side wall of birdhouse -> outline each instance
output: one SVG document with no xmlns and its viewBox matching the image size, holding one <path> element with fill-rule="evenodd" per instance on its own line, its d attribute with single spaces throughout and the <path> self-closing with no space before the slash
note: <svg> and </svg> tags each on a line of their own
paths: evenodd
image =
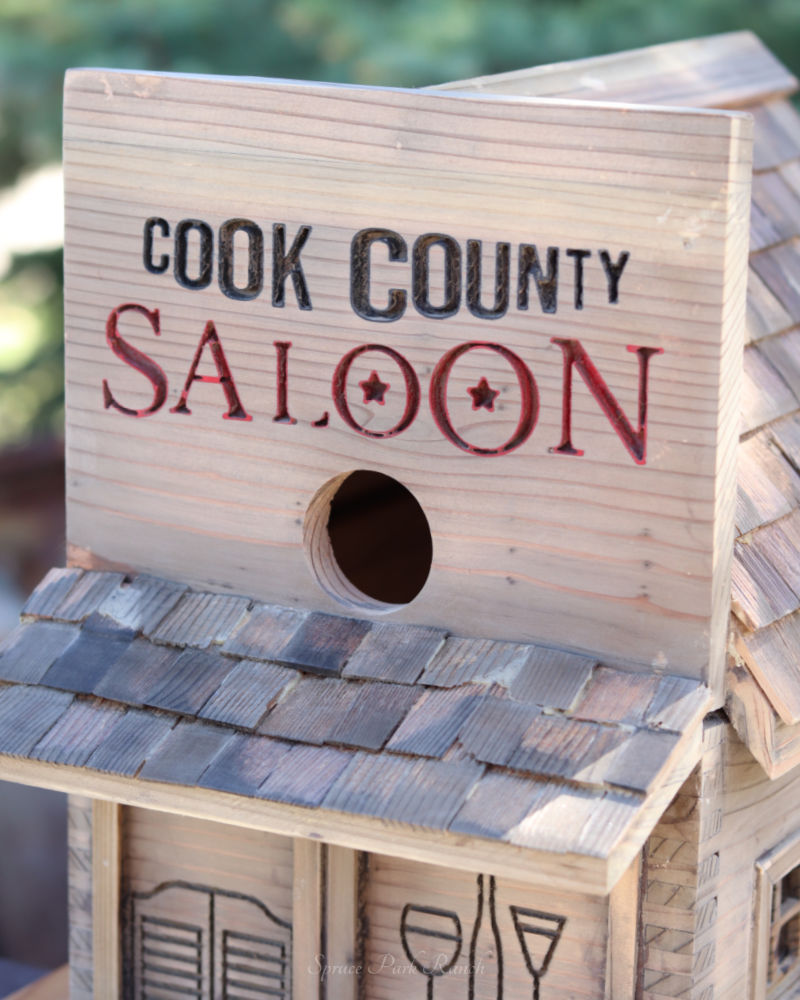
<svg viewBox="0 0 800 1000">
<path fill-rule="evenodd" d="M 800 775 L 797 771 L 771 781 L 721 716 L 706 721 L 703 758 L 651 835 L 646 848 L 642 913 L 642 968 L 640 974 L 644 1000 L 665 996 L 680 996 L 692 1000 L 768 1000 L 777 995 L 785 977 L 800 976 L 800 916 L 791 917 L 793 872 L 800 881 Z M 790 916 L 782 944 L 782 961 L 769 957 L 779 946 L 781 904 L 773 913 L 774 887 L 784 885 L 783 914 Z"/>
</svg>

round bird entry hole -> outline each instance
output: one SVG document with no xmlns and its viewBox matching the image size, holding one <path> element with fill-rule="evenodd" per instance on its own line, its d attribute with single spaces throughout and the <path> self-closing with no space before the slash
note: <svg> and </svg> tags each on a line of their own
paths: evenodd
<svg viewBox="0 0 800 1000">
<path fill-rule="evenodd" d="M 393 477 L 373 471 L 355 470 L 331 479 L 315 494 L 307 510 L 304 526 L 304 547 L 315 577 L 329 595 L 353 610 L 390 613 L 411 602 L 421 591 L 428 577 L 432 561 L 432 540 L 427 518 L 413 494 Z"/>
</svg>

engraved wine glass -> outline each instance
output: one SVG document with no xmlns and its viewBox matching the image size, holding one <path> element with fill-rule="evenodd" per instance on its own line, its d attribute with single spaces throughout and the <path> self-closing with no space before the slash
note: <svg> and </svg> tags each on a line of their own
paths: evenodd
<svg viewBox="0 0 800 1000">
<path fill-rule="evenodd" d="M 527 969 L 533 980 L 533 1000 L 539 1000 L 540 981 L 547 970 L 567 919 L 561 916 L 512 905 L 510 911 Z"/>
<path fill-rule="evenodd" d="M 456 913 L 432 907 L 406 904 L 401 915 L 401 941 L 405 954 L 416 970 L 427 977 L 427 1000 L 433 1000 L 433 978 L 443 975 L 451 969 L 460 954 L 463 941 L 460 919 Z"/>
</svg>

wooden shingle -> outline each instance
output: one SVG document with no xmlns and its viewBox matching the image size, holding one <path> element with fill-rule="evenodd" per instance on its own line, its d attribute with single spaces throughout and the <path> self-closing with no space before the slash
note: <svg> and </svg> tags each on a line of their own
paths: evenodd
<svg viewBox="0 0 800 1000">
<path fill-rule="evenodd" d="M 710 694 L 705 686 L 689 679 L 671 676 L 661 678 L 653 698 L 647 709 L 644 722 L 649 727 L 676 732 L 682 732 L 704 714 L 710 700 Z"/>
<path fill-rule="evenodd" d="M 753 179 L 752 192 L 753 203 L 759 208 L 770 221 L 773 228 L 777 234 L 777 239 L 771 242 L 782 242 L 800 236 L 800 199 L 777 170 L 756 174 Z"/>
<path fill-rule="evenodd" d="M 325 808 L 374 816 L 421 826 L 446 827 L 462 806 L 483 773 L 483 767 L 470 762 L 424 761 L 371 755 L 359 753 L 336 782 L 324 801 Z"/>
<path fill-rule="evenodd" d="M 234 738 L 229 730 L 200 721 L 182 721 L 171 731 L 147 759 L 140 772 L 140 776 L 150 780 L 187 785 L 194 785 L 217 754 Z"/>
<path fill-rule="evenodd" d="M 0 680 L 32 684 L 38 683 L 57 658 L 64 653 L 71 643 L 77 639 L 79 632 L 78 626 L 45 621 L 38 621 L 17 628 L 3 644 L 3 650 L 0 656 Z"/>
<path fill-rule="evenodd" d="M 792 511 L 800 498 L 800 477 L 770 443 L 767 430 L 752 437 L 740 444 L 738 469 L 736 523 L 738 533 L 743 534 L 785 515 Z"/>
<path fill-rule="evenodd" d="M 296 746 L 279 759 L 269 775 L 258 789 L 258 797 L 310 807 L 319 806 L 339 777 L 351 762 L 354 755 L 350 752 L 328 747 Z"/>
<path fill-rule="evenodd" d="M 443 756 L 456 739 L 462 727 L 484 696 L 470 686 L 460 688 L 428 690 L 414 705 L 388 744 L 388 749 L 400 753 L 405 753 L 434 758 Z"/>
<path fill-rule="evenodd" d="M 188 648 L 171 664 L 169 672 L 154 689 L 148 693 L 146 703 L 150 706 L 187 715 L 196 715 L 207 701 L 217 690 L 238 662 L 225 657 L 217 650 L 209 651 L 204 649 Z"/>
<path fill-rule="evenodd" d="M 777 572 L 794 594 L 796 599 L 793 609 L 800 606 L 800 509 L 796 509 L 789 516 L 765 526 L 752 534 L 747 543 L 751 552 L 755 552 Z"/>
<path fill-rule="evenodd" d="M 417 761 L 411 773 L 408 783 L 395 786 L 394 792 L 388 804 L 387 818 L 420 826 L 443 829 L 447 827 L 469 797 L 477 783 L 485 772 L 485 768 L 474 761 Z"/>
<path fill-rule="evenodd" d="M 109 773 L 131 776 L 136 775 L 148 757 L 152 756 L 174 726 L 176 721 L 173 716 L 135 709 L 129 709 L 125 713 L 104 736 L 101 743 L 95 748 L 86 762 L 86 767 Z"/>
<path fill-rule="evenodd" d="M 509 767 L 516 770 L 557 778 L 578 780 L 578 773 L 582 771 L 583 779 L 590 783 L 600 784 L 603 778 L 595 766 L 631 736 L 627 731 L 594 723 L 565 718 L 561 716 L 540 714 L 533 719 L 508 763 Z"/>
<path fill-rule="evenodd" d="M 800 722 L 800 658 L 797 651 L 800 647 L 800 611 L 754 633 L 739 635 L 736 641 L 737 649 L 777 713 L 785 724 L 791 725 Z"/>
<path fill-rule="evenodd" d="M 778 228 L 764 211 L 753 200 L 750 210 L 750 252 L 761 250 L 780 242 L 780 236 Z"/>
<path fill-rule="evenodd" d="M 798 198 L 800 198 L 800 157 L 786 164 L 779 168 L 779 172 L 783 179 L 788 185 Z"/>
<path fill-rule="evenodd" d="M 220 753 L 216 756 L 202 775 L 199 782 L 200 786 L 253 797 L 280 760 L 287 755 L 292 745 L 285 742 L 265 737 L 242 734 L 235 734 Z"/>
<path fill-rule="evenodd" d="M 261 660 L 274 660 L 281 652 L 307 616 L 307 612 L 286 608 L 259 604 L 254 607 L 244 624 L 224 643 L 223 652 L 248 659 Z"/>
<path fill-rule="evenodd" d="M 312 612 L 304 620 L 280 654 L 280 661 L 307 671 L 327 675 L 338 675 L 371 627 L 369 622 L 329 615 L 319 612 Z"/>
<path fill-rule="evenodd" d="M 736 542 L 732 572 L 732 599 L 733 611 L 746 627 L 753 630 L 762 628 L 790 613 L 798 607 L 798 598 L 778 572 L 756 545 Z"/>
<path fill-rule="evenodd" d="M 754 255 L 751 259 L 751 266 L 778 300 L 789 315 L 793 324 L 800 322 L 800 248 L 797 241 L 783 244 Z"/>
<path fill-rule="evenodd" d="M 319 678 L 305 677 L 290 691 L 284 701 L 269 713 L 257 729 L 260 734 L 267 735 L 316 744 L 324 743 L 339 723 L 344 714 L 350 710 L 356 702 L 361 691 L 361 685 L 336 678 Z"/>
<path fill-rule="evenodd" d="M 648 707 L 661 681 L 657 674 L 634 674 L 601 666 L 595 670 L 585 693 L 571 713 L 575 718 L 600 722 L 638 725 L 642 723 Z"/>
<path fill-rule="evenodd" d="M 566 711 L 571 707 L 588 683 L 597 661 L 592 658 L 559 650 L 536 647 L 528 661 L 509 687 L 509 694 L 514 700 Z"/>
<path fill-rule="evenodd" d="M 85 624 L 79 636 L 49 668 L 41 681 L 47 686 L 80 693 L 91 694 L 101 681 L 113 668 L 115 663 L 123 654 L 133 640 L 134 634 L 131 630 L 116 627 L 98 615 Z"/>
<path fill-rule="evenodd" d="M 74 698 L 71 694 L 39 687 L 17 685 L 0 689 L 0 753 L 27 757 L 33 748 L 67 710 Z"/>
<path fill-rule="evenodd" d="M 792 391 L 800 406 L 800 329 L 795 329 L 766 339 L 759 344 L 758 349 L 769 361 L 772 366 L 779 372 Z"/>
<path fill-rule="evenodd" d="M 110 705 L 98 699 L 84 701 L 74 701 L 53 726 L 34 747 L 30 754 L 32 758 L 61 764 L 79 766 L 84 765 L 89 757 L 121 718 L 124 710 Z"/>
<path fill-rule="evenodd" d="M 800 453 L 800 414 L 793 414 L 771 425 L 769 429 L 769 437 L 777 446 L 788 461 L 799 464 L 796 458 Z"/>
<path fill-rule="evenodd" d="M 445 642 L 442 648 L 434 657 L 420 677 L 420 684 L 446 688 L 450 688 L 471 682 L 499 684 L 504 687 L 509 687 L 524 669 L 532 654 L 532 647 L 528 645 L 484 639 L 474 639 L 451 636 Z"/>
<path fill-rule="evenodd" d="M 43 618 L 52 617 L 55 611 L 64 600 L 71 589 L 80 579 L 83 574 L 82 570 L 74 568 L 62 568 L 58 567 L 50 569 L 28 598 L 22 610 L 22 616 L 33 616 Z"/>
<path fill-rule="evenodd" d="M 793 326 L 793 320 L 777 298 L 760 277 L 754 267 L 749 267 L 748 278 L 746 328 L 748 340 L 753 342 L 783 331 Z"/>
<path fill-rule="evenodd" d="M 471 794 L 461 807 L 448 826 L 451 831 L 475 836 L 505 839 L 514 827 L 530 813 L 541 799 L 554 794 L 556 786 L 543 782 L 495 771 L 489 771 L 481 777 Z"/>
<path fill-rule="evenodd" d="M 629 826 L 642 805 L 642 797 L 632 794 L 601 792 L 568 786 L 553 785 L 553 792 L 534 804 L 532 812 L 514 827 L 506 839 L 516 845 L 534 847 L 544 850 L 595 854 L 601 856 L 607 855 Z"/>
<path fill-rule="evenodd" d="M 125 578 L 124 574 L 108 572 L 92 572 L 83 574 L 69 590 L 53 612 L 52 617 L 66 621 L 79 622 L 87 619 L 94 614 L 110 593 L 117 589 Z"/>
<path fill-rule="evenodd" d="M 121 625 L 138 631 L 151 632 L 173 608 L 181 597 L 188 589 L 187 585 L 141 574 L 128 583 L 124 583 L 110 592 L 108 596 L 100 605 L 98 609 L 101 614 L 111 618 Z"/>
<path fill-rule="evenodd" d="M 377 750 L 382 748 L 422 694 L 418 689 L 409 686 L 374 682 L 366 682 L 360 686 L 358 694 L 350 708 L 346 710 L 328 734 L 327 742 L 338 743 L 363 749 Z"/>
<path fill-rule="evenodd" d="M 431 627 L 381 622 L 374 624 L 350 658 L 343 672 L 342 676 L 388 681 L 405 684 L 414 684 L 445 641 L 445 631 Z"/>
<path fill-rule="evenodd" d="M 199 717 L 244 728 L 254 728 L 264 716 L 298 680 L 300 675 L 297 671 L 276 664 L 249 660 L 243 660 L 235 665 L 226 675 L 219 686 L 198 712 Z"/>
<path fill-rule="evenodd" d="M 458 733 L 458 741 L 466 752 L 481 762 L 499 765 L 505 765 L 519 745 L 533 718 L 538 712 L 537 708 L 515 702 L 505 698 L 487 697 L 480 701 Z"/>
<path fill-rule="evenodd" d="M 188 593 L 183 595 L 171 612 L 153 629 L 144 633 L 156 641 L 176 645 L 189 645 L 203 649 L 213 643 L 223 643 L 231 634 L 247 612 L 250 602 L 246 598 L 214 594 Z"/>
<path fill-rule="evenodd" d="M 620 786 L 633 791 L 648 793 L 654 790 L 658 778 L 662 776 L 665 768 L 678 744 L 680 736 L 674 733 L 639 730 L 627 739 L 604 767 L 603 779 L 605 783 Z"/>
<path fill-rule="evenodd" d="M 181 654 L 181 649 L 156 645 L 143 638 L 137 638 L 127 647 L 113 665 L 113 669 L 106 672 L 93 688 L 93 693 L 106 698 L 132 705 L 143 705 L 147 703 L 150 694 L 159 687 L 170 674 L 173 666 Z"/>
<path fill-rule="evenodd" d="M 800 118 L 788 100 L 776 100 L 751 109 L 754 119 L 754 145 L 753 164 L 755 172 L 774 169 L 800 156 Z"/>
<path fill-rule="evenodd" d="M 786 382 L 759 350 L 757 345 L 751 345 L 744 350 L 744 369 L 741 400 L 742 410 L 741 433 L 748 433 L 761 427 L 780 417 L 792 412 L 797 408 L 797 400 Z"/>
</svg>

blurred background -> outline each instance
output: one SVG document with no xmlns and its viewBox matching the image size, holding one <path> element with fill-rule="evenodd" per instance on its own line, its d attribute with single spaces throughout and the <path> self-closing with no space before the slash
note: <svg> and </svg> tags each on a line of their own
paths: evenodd
<svg viewBox="0 0 800 1000">
<path fill-rule="evenodd" d="M 100 66 L 199 73 L 255 75 L 411 87 L 733 30 L 752 29 L 795 74 L 800 74 L 800 3 L 796 0 L 539 0 L 230 0 L 213 0 L 0 0 L 0 638 L 13 627 L 24 597 L 51 565 L 63 564 L 62 219 L 60 160 L 61 91 L 64 69 L 73 66 Z M 45 968 L 66 961 L 65 805 L 58 795 L 0 784 L 0 997 L 3 993 L 3 959 Z"/>
</svg>

